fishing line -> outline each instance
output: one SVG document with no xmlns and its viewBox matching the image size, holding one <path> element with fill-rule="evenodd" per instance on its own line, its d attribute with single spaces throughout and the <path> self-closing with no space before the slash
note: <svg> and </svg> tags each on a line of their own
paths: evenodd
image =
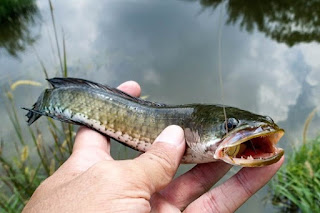
<svg viewBox="0 0 320 213">
<path fill-rule="evenodd" d="M 220 7 L 219 22 L 218 39 L 218 65 L 219 77 L 221 92 L 221 99 L 223 107 L 223 111 L 225 119 L 225 126 L 226 132 L 228 132 L 227 121 L 227 116 L 225 107 L 224 102 L 224 92 L 223 88 L 222 71 L 222 56 L 221 58 L 222 52 L 222 41 L 221 43 L 222 37 L 222 23 L 223 15 L 222 11 L 223 7 L 223 5 L 222 3 Z"/>
<path fill-rule="evenodd" d="M 223 5 L 225 4 L 221 4 L 219 14 L 219 21 L 218 40 L 218 65 L 219 77 L 221 92 L 221 99 L 223 107 L 223 111 L 225 120 L 225 127 L 227 134 L 228 132 L 227 119 L 226 108 L 225 110 L 224 93 L 222 75 L 222 28 L 223 10 Z M 256 150 L 251 140 L 250 141 L 250 142 L 255 153 L 257 154 Z"/>
<path fill-rule="evenodd" d="M 227 116 L 224 101 L 224 93 L 222 75 L 222 27 L 223 11 L 222 13 L 223 7 L 223 3 L 220 7 L 219 21 L 218 40 L 218 65 L 219 77 L 221 92 L 221 98 L 223 107 L 223 111 L 225 120 L 225 128 L 227 133 L 228 133 L 227 120 Z M 257 154 L 256 150 L 251 140 L 250 141 L 250 142 L 255 153 Z"/>
</svg>

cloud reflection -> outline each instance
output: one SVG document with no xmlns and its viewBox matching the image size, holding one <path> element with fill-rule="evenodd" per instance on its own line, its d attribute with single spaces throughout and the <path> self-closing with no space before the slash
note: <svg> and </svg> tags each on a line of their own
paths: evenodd
<svg viewBox="0 0 320 213">
<path fill-rule="evenodd" d="M 320 59 L 319 61 L 320 55 L 320 51 L 319 47 L 315 45 L 305 44 L 303 45 L 302 46 L 301 51 L 302 51 L 306 62 L 310 68 L 310 72 L 309 73 L 306 77 L 306 81 L 311 87 L 312 88 L 311 93 L 311 101 L 314 106 L 320 106 Z"/>
</svg>

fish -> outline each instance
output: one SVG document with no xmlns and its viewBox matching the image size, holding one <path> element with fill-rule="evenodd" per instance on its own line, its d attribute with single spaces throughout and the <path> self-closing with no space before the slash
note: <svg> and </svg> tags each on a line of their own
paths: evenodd
<svg viewBox="0 0 320 213">
<path fill-rule="evenodd" d="M 279 161 L 284 153 L 282 148 L 277 147 L 277 143 L 284 134 L 284 130 L 279 127 L 270 117 L 256 114 L 234 107 L 216 104 L 197 104 L 171 105 L 139 99 L 117 89 L 102 84 L 79 78 L 53 78 L 47 79 L 52 87 L 44 90 L 32 108 L 22 108 L 28 111 L 26 115 L 28 126 L 42 116 L 47 116 L 60 121 L 88 127 L 114 139 L 119 142 L 141 152 L 147 152 L 156 138 L 164 128 L 170 125 L 179 125 L 184 130 L 186 145 L 186 149 L 180 163 L 197 164 L 218 161 L 223 161 L 229 164 L 245 167 L 259 167 L 269 165 Z M 226 112 L 227 118 L 225 116 L 223 110 Z"/>
</svg>

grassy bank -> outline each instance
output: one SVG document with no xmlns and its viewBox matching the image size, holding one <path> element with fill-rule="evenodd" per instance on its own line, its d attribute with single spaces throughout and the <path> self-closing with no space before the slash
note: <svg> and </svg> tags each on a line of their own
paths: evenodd
<svg viewBox="0 0 320 213">
<path fill-rule="evenodd" d="M 273 204 L 278 207 L 283 212 L 320 212 L 320 135 L 315 138 L 310 140 L 305 140 L 300 147 L 293 147 L 293 151 L 287 156 L 287 162 L 280 170 L 270 184 L 270 189 Z M 306 124 L 310 123 L 308 118 Z"/>
</svg>

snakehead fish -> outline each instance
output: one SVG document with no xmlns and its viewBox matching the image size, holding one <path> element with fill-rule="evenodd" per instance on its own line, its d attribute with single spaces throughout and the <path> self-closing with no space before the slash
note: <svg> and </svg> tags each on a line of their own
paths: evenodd
<svg viewBox="0 0 320 213">
<path fill-rule="evenodd" d="M 258 115 L 247 111 L 232 107 L 220 105 L 190 104 L 186 105 L 172 105 L 160 104 L 133 97 L 117 89 L 82 79 L 70 78 L 53 78 L 48 80 L 53 87 L 43 92 L 31 109 L 23 108 L 29 111 L 27 115 L 29 126 L 42 115 L 66 122 L 86 126 L 111 137 L 120 142 L 136 150 L 143 152 L 148 150 L 157 136 L 166 126 L 175 124 L 181 126 L 184 130 L 187 147 L 181 163 L 203 163 L 221 160 L 230 164 L 248 167 L 255 167 L 268 165 L 277 162 L 284 153 L 283 149 L 275 147 L 277 143 L 284 134 L 284 130 L 278 127 L 270 117 Z M 224 118 L 223 107 L 226 111 L 227 119 Z"/>
</svg>

